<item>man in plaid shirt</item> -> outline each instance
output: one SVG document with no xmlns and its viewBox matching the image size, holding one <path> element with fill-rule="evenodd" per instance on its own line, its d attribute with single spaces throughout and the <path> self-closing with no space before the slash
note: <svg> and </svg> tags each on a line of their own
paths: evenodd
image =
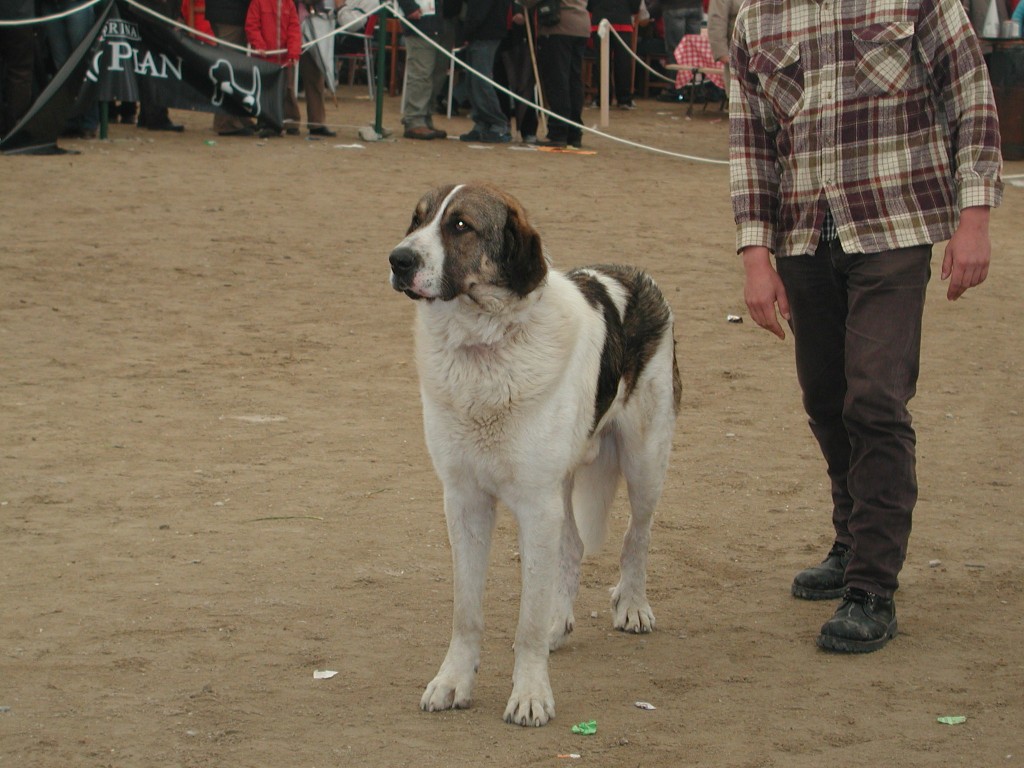
<svg viewBox="0 0 1024 768">
<path fill-rule="evenodd" d="M 843 598 L 833 617 L 823 625 L 817 643 L 824 649 L 843 652 L 875 651 L 897 634 L 894 594 L 905 557 L 917 495 L 914 434 L 907 405 L 916 390 L 922 317 L 933 243 L 948 240 L 941 268 L 951 301 L 985 280 L 990 260 L 989 212 L 1002 198 L 998 122 L 988 76 L 977 40 L 959 0 L 748 0 L 737 18 L 731 52 L 732 87 L 730 110 L 731 195 L 745 274 L 745 299 L 753 321 L 783 339 L 778 311 L 794 333 L 797 373 L 812 431 L 825 457 L 832 488 L 834 545 L 823 563 L 796 574 L 792 594 L 805 599 Z"/>
</svg>

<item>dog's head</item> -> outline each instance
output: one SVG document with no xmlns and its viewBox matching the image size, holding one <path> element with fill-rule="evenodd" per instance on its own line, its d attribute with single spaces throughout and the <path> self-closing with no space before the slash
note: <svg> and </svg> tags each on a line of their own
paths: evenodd
<svg viewBox="0 0 1024 768">
<path fill-rule="evenodd" d="M 442 186 L 425 194 L 416 205 L 406 237 L 390 253 L 391 287 L 415 299 L 448 301 L 464 295 L 480 304 L 487 303 L 489 299 L 506 300 L 513 297 L 525 297 L 545 279 L 547 267 L 539 236 L 529 224 L 522 206 L 511 196 L 488 184 Z"/>
</svg>

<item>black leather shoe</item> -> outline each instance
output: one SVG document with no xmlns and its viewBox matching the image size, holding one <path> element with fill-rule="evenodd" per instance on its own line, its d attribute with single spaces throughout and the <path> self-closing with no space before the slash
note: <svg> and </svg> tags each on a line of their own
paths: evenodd
<svg viewBox="0 0 1024 768">
<path fill-rule="evenodd" d="M 336 137 L 337 133 L 325 126 L 316 126 L 309 128 L 309 136 Z"/>
<path fill-rule="evenodd" d="M 817 644 L 821 649 L 846 653 L 865 653 L 880 649 L 897 634 L 897 624 L 894 600 L 855 588 L 848 588 L 845 593 L 843 601 L 831 619 L 822 626 Z"/>
<path fill-rule="evenodd" d="M 798 573 L 794 579 L 791 589 L 793 596 L 803 599 L 812 600 L 834 599 L 843 596 L 845 588 L 844 579 L 845 570 L 852 556 L 852 550 L 844 544 L 834 543 L 827 557 L 819 565 L 808 568 Z"/>
<path fill-rule="evenodd" d="M 158 131 L 179 132 L 183 132 L 185 129 L 183 125 L 173 123 L 169 121 L 152 124 L 140 124 L 140 127 L 143 127 L 149 130 Z"/>
</svg>

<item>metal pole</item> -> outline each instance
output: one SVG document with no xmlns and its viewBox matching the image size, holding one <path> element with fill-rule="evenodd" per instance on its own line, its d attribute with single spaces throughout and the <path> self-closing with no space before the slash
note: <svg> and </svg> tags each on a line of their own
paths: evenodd
<svg viewBox="0 0 1024 768">
<path fill-rule="evenodd" d="M 377 47 L 375 73 L 376 87 L 375 120 L 374 129 L 378 136 L 384 136 L 383 121 L 383 99 L 385 78 L 387 29 L 389 16 L 387 5 L 380 9 L 376 31 L 376 43 Z"/>
<path fill-rule="evenodd" d="M 609 126 L 609 70 L 610 24 L 607 19 L 602 19 L 598 28 L 600 57 L 599 66 L 599 81 L 600 126 L 605 127 Z"/>
</svg>

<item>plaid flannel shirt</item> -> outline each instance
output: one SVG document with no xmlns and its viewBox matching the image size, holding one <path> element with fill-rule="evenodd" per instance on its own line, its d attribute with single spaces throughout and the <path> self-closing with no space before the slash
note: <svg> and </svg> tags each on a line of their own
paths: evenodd
<svg viewBox="0 0 1024 768">
<path fill-rule="evenodd" d="M 951 237 L 960 209 L 972 206 L 998 206 L 1002 195 L 998 123 L 990 82 L 977 40 L 959 0 L 748 0 L 737 18 L 731 50 L 732 90 L 730 101 L 730 183 L 739 250 L 752 245 L 766 246 L 780 256 L 815 253 L 826 211 L 831 210 L 844 251 L 870 253 L 937 242 Z"/>
</svg>

